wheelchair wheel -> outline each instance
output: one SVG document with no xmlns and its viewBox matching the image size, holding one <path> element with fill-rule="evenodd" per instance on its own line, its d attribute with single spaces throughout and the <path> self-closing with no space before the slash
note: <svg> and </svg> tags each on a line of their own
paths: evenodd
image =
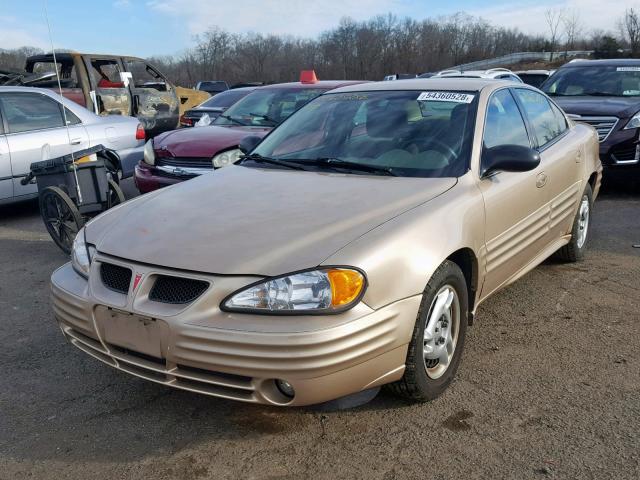
<svg viewBox="0 0 640 480">
<path fill-rule="evenodd" d="M 84 223 L 81 215 L 78 209 L 69 196 L 61 189 L 57 187 L 50 186 L 45 188 L 39 195 L 39 200 L 40 212 L 48 232 L 58 247 L 69 255 L 76 235 Z"/>
</svg>

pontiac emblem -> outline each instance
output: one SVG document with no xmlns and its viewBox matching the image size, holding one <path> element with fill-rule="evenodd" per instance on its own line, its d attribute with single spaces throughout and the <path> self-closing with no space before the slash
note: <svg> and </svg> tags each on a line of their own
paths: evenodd
<svg viewBox="0 0 640 480">
<path fill-rule="evenodd" d="M 137 289 L 140 283 L 142 276 L 142 274 L 138 273 L 137 272 L 134 278 L 133 288 L 133 292 L 135 292 Z"/>
</svg>

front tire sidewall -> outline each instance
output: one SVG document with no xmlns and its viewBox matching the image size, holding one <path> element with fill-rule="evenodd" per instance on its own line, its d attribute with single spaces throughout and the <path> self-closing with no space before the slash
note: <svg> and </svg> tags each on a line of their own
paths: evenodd
<svg viewBox="0 0 640 480">
<path fill-rule="evenodd" d="M 468 320 L 468 294 L 466 282 L 463 273 L 456 264 L 447 261 L 438 269 L 426 287 L 418 316 L 410 349 L 410 353 L 413 358 L 409 359 L 414 367 L 415 384 L 424 400 L 433 400 L 445 391 L 454 378 L 460 362 L 464 345 Z M 433 379 L 428 376 L 424 363 L 423 347 L 424 332 L 430 312 L 430 308 L 437 293 L 442 286 L 447 284 L 454 288 L 458 296 L 460 307 L 460 319 L 458 337 L 454 353 L 448 368 L 440 378 Z"/>
</svg>

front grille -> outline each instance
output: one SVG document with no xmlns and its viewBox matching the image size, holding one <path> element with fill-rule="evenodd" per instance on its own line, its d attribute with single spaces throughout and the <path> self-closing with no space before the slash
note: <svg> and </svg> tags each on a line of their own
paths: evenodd
<svg viewBox="0 0 640 480">
<path fill-rule="evenodd" d="M 156 165 L 161 165 L 174 167 L 179 168 L 209 168 L 213 169 L 212 158 L 210 157 L 158 157 L 156 160 Z"/>
<path fill-rule="evenodd" d="M 159 275 L 156 279 L 154 284 L 149 294 L 149 299 L 153 301 L 170 304 L 184 304 L 192 302 L 200 296 L 208 288 L 209 283 L 205 281 L 171 276 Z"/>
<path fill-rule="evenodd" d="M 128 294 L 129 286 L 131 281 L 132 273 L 131 269 L 117 265 L 106 263 L 102 263 L 100 266 L 100 273 L 103 284 L 110 290 L 125 294 Z"/>
<path fill-rule="evenodd" d="M 618 122 L 619 119 L 616 117 L 607 117 L 585 116 L 572 116 L 573 119 L 578 122 L 582 122 L 590 125 L 594 127 L 598 134 L 599 141 L 602 142 L 607 138 Z"/>
</svg>

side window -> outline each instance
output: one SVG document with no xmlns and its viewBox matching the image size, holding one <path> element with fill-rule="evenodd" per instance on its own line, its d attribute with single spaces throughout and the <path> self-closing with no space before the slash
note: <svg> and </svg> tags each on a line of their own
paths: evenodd
<svg viewBox="0 0 640 480">
<path fill-rule="evenodd" d="M 491 148 L 500 145 L 517 145 L 531 147 L 525 124 L 514 98 L 508 89 L 503 89 L 493 94 L 489 101 L 484 131 L 483 140 L 485 148 Z"/>
<path fill-rule="evenodd" d="M 159 72 L 142 60 L 127 60 L 126 63 L 127 70 L 132 74 L 133 85 L 137 88 L 148 88 L 163 91 L 167 91 L 167 85 L 165 80 Z"/>
<path fill-rule="evenodd" d="M 66 107 L 64 107 L 65 109 L 66 120 L 68 125 L 75 125 L 80 124 L 82 123 L 80 119 L 70 110 Z"/>
<path fill-rule="evenodd" d="M 52 99 L 42 94 L 20 93 L 6 93 L 1 96 L 2 107 L 8 126 L 8 133 L 18 133 L 44 129 L 59 128 L 64 126 L 62 112 L 59 104 Z"/>
<path fill-rule="evenodd" d="M 515 92 L 522 104 L 526 114 L 533 127 L 534 133 L 538 146 L 542 147 L 549 143 L 564 132 L 567 128 L 566 120 L 562 114 L 554 108 L 545 96 L 532 90 L 518 88 Z"/>
<path fill-rule="evenodd" d="M 121 70 L 116 59 L 91 59 L 91 75 L 94 83 L 99 89 L 118 88 L 123 88 L 125 86 L 120 77 Z"/>
</svg>

